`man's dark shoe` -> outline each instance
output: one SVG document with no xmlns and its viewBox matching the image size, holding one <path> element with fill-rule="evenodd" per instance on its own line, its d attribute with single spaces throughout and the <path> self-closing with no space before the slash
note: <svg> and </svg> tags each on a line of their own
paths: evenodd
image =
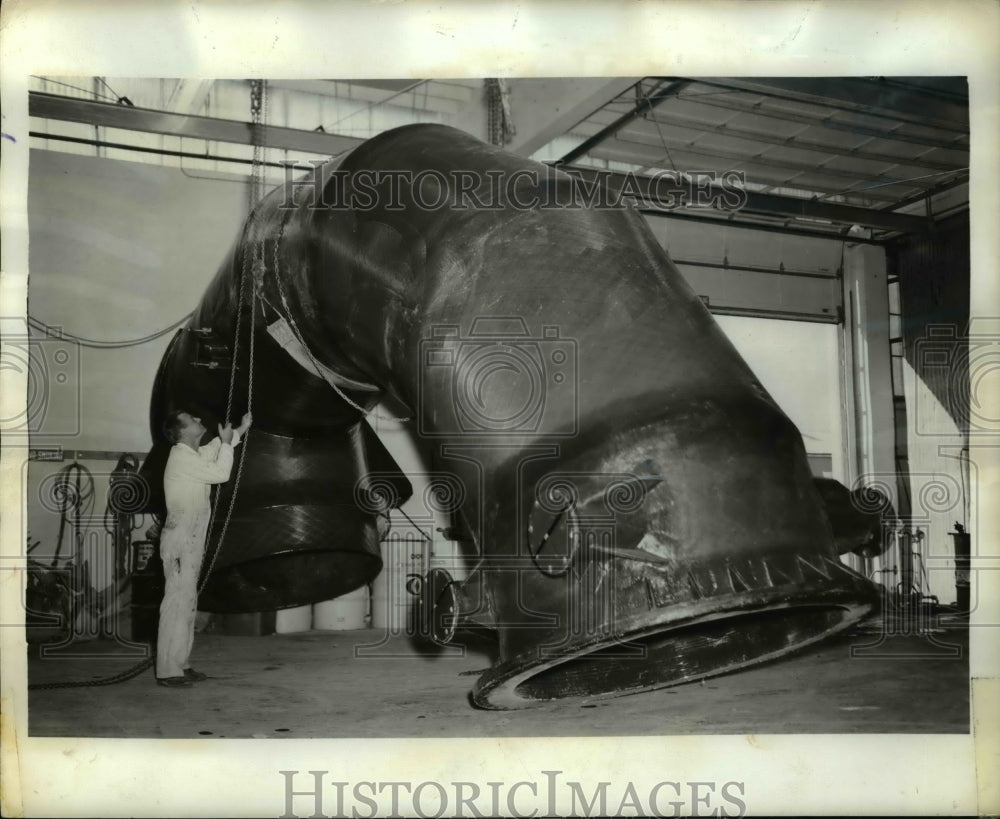
<svg viewBox="0 0 1000 819">
<path fill-rule="evenodd" d="M 156 678 L 157 685 L 168 687 L 191 687 L 191 680 L 184 676 L 173 676 L 175 677 L 160 678 Z"/>
<path fill-rule="evenodd" d="M 208 679 L 208 675 L 197 671 L 191 668 L 186 668 L 184 671 L 184 678 L 191 682 L 200 682 Z"/>
</svg>

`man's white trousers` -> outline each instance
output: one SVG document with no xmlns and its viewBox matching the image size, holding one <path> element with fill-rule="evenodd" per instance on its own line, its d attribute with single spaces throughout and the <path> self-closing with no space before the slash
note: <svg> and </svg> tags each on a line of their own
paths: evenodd
<svg viewBox="0 0 1000 819">
<path fill-rule="evenodd" d="M 205 547 L 205 541 L 211 514 L 210 507 L 170 514 L 162 530 L 160 548 L 165 580 L 165 593 L 160 609 L 156 666 L 156 677 L 161 678 L 183 676 L 185 669 L 189 667 L 189 659 L 192 648 L 197 607 L 197 582 Z"/>
</svg>

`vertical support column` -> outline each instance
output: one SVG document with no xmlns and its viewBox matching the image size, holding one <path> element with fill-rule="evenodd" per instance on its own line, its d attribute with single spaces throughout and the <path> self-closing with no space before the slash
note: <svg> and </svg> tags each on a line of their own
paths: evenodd
<svg viewBox="0 0 1000 819">
<path fill-rule="evenodd" d="M 894 507 L 898 508 L 895 454 L 895 427 L 890 349 L 889 308 L 885 251 L 880 247 L 868 245 L 847 245 L 843 257 L 844 318 L 840 342 L 841 390 L 844 436 L 844 459 L 846 483 L 851 487 L 856 483 L 876 483 L 890 495 Z M 867 574 L 882 569 L 882 559 L 864 560 L 852 557 L 848 560 L 852 567 Z"/>
</svg>

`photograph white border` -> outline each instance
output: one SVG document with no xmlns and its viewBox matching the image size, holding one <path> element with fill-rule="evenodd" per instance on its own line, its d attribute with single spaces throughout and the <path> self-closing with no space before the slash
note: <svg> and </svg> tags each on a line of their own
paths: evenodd
<svg viewBox="0 0 1000 819">
<path fill-rule="evenodd" d="M 1000 5 L 990 0 L 955 2 L 604 2 L 434 3 L 382 1 L 336 3 L 122 2 L 6 0 L 1 13 L 3 152 L 0 168 L 3 243 L 0 312 L 14 316 L 26 309 L 27 247 L 28 75 L 91 76 L 322 78 L 383 77 L 645 76 L 962 75 L 969 77 L 971 137 L 972 316 L 1000 316 L 997 209 L 1000 60 Z M 328 770 L 328 781 L 544 782 L 544 770 L 584 783 L 615 782 L 618 794 L 630 782 L 646 794 L 656 782 L 745 781 L 744 799 L 751 814 L 979 814 L 1000 812 L 996 771 L 1000 770 L 997 633 L 988 623 L 1000 623 L 1000 572 L 980 572 L 981 606 L 971 632 L 972 735 L 822 735 L 360 740 L 104 740 L 28 737 L 22 599 L 24 577 L 14 560 L 21 553 L 25 507 L 20 485 L 24 450 L 5 444 L 0 470 L 3 515 L 0 519 L 0 634 L 2 638 L 2 795 L 4 816 L 280 816 L 285 808 L 285 783 L 278 770 Z M 971 456 L 980 466 L 979 500 L 997 496 L 997 449 L 974 443 Z M 1000 559 L 997 509 L 983 503 L 978 554 Z M 24 397 L 16 379 L 4 377 L 3 418 Z M 561 793 L 556 812 L 570 809 Z"/>
</svg>

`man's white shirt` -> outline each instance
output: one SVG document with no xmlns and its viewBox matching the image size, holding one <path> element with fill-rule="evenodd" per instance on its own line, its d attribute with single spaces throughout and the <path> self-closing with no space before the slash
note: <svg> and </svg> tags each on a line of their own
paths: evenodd
<svg viewBox="0 0 1000 819">
<path fill-rule="evenodd" d="M 168 512 L 201 509 L 210 505 L 210 485 L 224 482 L 229 479 L 233 462 L 233 448 L 240 443 L 240 434 L 234 430 L 232 444 L 223 443 L 218 437 L 196 450 L 183 443 L 175 444 L 171 449 L 164 472 L 164 492 Z"/>
</svg>

